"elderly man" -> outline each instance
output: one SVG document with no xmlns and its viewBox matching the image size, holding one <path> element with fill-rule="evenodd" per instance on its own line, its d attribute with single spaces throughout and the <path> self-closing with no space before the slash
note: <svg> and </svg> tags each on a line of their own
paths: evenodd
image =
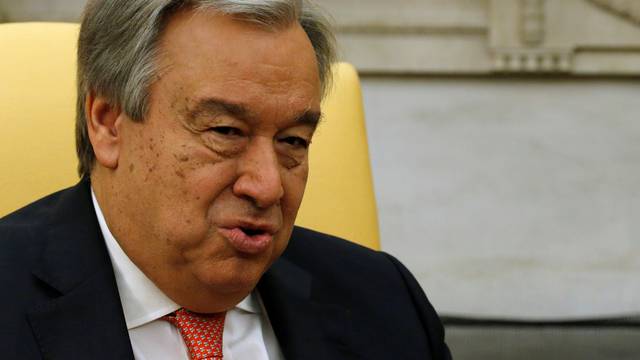
<svg viewBox="0 0 640 360">
<path fill-rule="evenodd" d="M 0 352 L 3 359 L 223 359 L 441 359 L 449 357 L 440 321 L 412 276 L 396 259 L 329 236 L 293 227 L 306 182 L 308 148 L 320 116 L 320 102 L 329 79 L 329 68 L 334 57 L 332 38 L 322 17 L 305 2 L 293 0 L 91 0 L 86 8 L 79 39 L 78 71 L 77 149 L 83 178 L 78 185 L 49 196 L 2 219 L 0 227 L 0 283 L 5 291 L 0 302 L 3 322 Z"/>
</svg>

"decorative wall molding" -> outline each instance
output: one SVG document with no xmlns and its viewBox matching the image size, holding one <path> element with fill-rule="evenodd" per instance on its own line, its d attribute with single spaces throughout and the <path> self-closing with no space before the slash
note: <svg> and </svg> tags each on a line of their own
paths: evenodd
<svg viewBox="0 0 640 360">
<path fill-rule="evenodd" d="M 640 76 L 640 0 L 357 0 L 314 0 L 326 9 L 335 22 L 342 58 L 355 64 L 361 72 L 371 74 L 450 74 L 473 75 L 549 73 L 584 76 Z M 0 21 L 75 21 L 86 0 L 0 0 Z"/>
<path fill-rule="evenodd" d="M 520 0 L 520 16 L 521 26 L 520 31 L 521 39 L 524 44 L 532 46 L 539 45 L 543 42 L 545 33 L 544 0 Z"/>
<path fill-rule="evenodd" d="M 516 48 L 497 48 L 492 51 L 493 59 L 493 68 L 495 72 L 516 73 L 570 73 L 573 68 L 573 53 L 565 49 L 538 49 Z"/>
<path fill-rule="evenodd" d="M 627 19 L 639 25 L 640 25 L 640 1 L 634 0 L 588 0 L 617 15 Z"/>
<path fill-rule="evenodd" d="M 543 73 L 584 76 L 639 76 L 640 70 L 640 0 L 401 0 L 392 2 L 383 0 L 369 0 L 365 2 L 357 0 L 322 0 L 322 4 L 335 17 L 343 58 L 352 62 L 365 74 L 466 74 L 475 75 Z"/>
<path fill-rule="evenodd" d="M 640 1 L 574 0 L 553 1 L 549 0 L 490 0 L 489 51 L 492 61 L 491 73 L 560 73 L 569 75 L 604 76 L 624 76 L 640 74 L 640 65 L 636 62 L 640 53 L 640 27 L 628 21 L 629 17 L 611 17 L 612 8 L 618 15 L 635 13 L 635 5 L 640 9 Z M 609 8 L 603 9 L 606 4 Z"/>
</svg>

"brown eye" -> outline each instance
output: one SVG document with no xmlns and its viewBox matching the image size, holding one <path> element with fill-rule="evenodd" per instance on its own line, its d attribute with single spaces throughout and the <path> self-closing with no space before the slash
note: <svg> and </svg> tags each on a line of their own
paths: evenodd
<svg viewBox="0 0 640 360">
<path fill-rule="evenodd" d="M 307 149 L 309 145 L 309 142 L 302 138 L 293 136 L 291 136 L 280 139 L 280 141 L 293 147 L 298 148 Z"/>
<path fill-rule="evenodd" d="M 209 131 L 211 131 L 221 135 L 228 136 L 241 136 L 243 135 L 241 130 L 237 128 L 228 126 L 218 126 L 216 127 L 210 128 Z"/>
</svg>

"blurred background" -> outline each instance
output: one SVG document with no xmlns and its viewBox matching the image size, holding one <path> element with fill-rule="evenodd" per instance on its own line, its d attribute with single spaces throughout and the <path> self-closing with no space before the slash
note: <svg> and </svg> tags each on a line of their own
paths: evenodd
<svg viewBox="0 0 640 360">
<path fill-rule="evenodd" d="M 411 269 L 445 322 L 449 344 L 456 359 L 640 359 L 640 0 L 317 0 L 334 19 L 342 59 L 356 65 L 361 75 L 383 250 L 396 255 Z M 0 0 L 0 22 L 29 21 L 77 21 L 85 0 Z"/>
</svg>

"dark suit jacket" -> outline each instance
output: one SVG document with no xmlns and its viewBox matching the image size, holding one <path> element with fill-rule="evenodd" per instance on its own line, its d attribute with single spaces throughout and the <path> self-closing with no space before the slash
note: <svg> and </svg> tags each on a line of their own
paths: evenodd
<svg viewBox="0 0 640 360">
<path fill-rule="evenodd" d="M 0 220 L 0 358 L 5 359 L 132 359 L 133 355 L 111 263 L 97 222 L 90 195 L 89 182 L 85 180 L 75 186 L 44 198 Z M 443 329 L 438 317 L 419 286 L 407 269 L 390 255 L 373 251 L 337 238 L 301 228 L 296 228 L 287 249 L 262 278 L 258 286 L 276 335 L 286 359 L 443 359 L 450 358 L 444 339 Z"/>
</svg>

